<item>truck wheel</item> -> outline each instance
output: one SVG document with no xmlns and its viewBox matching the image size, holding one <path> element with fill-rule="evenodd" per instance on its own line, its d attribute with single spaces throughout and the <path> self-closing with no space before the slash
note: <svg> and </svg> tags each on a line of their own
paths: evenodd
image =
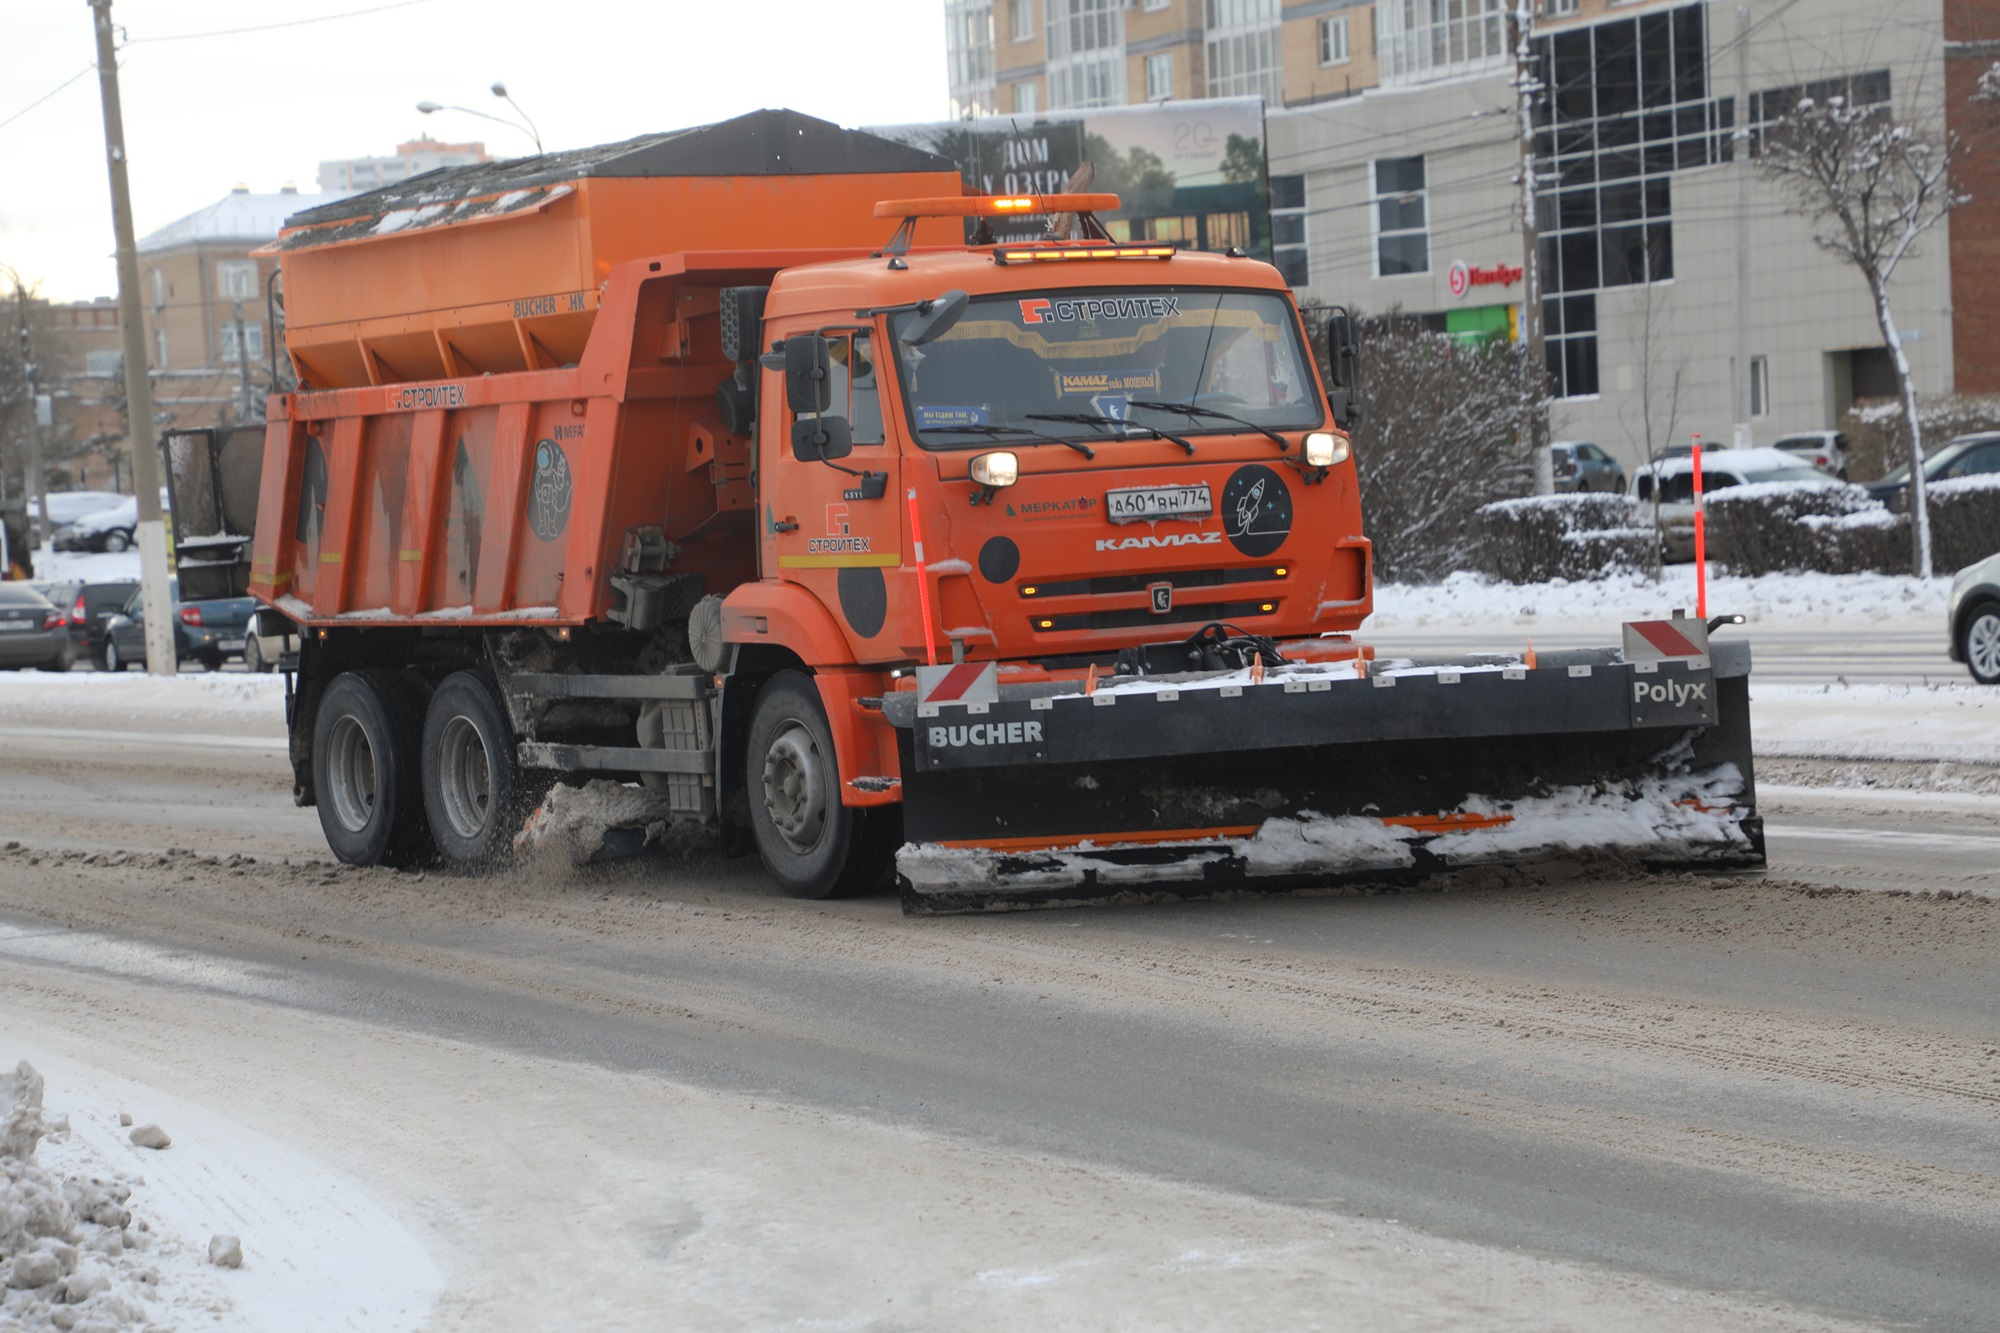
<svg viewBox="0 0 2000 1333">
<path fill-rule="evenodd" d="M 1967 619 L 1961 634 L 1960 653 L 1975 681 L 1989 685 L 2000 684 L 2000 603 L 1987 603 L 1976 608 Z"/>
<path fill-rule="evenodd" d="M 825 899 L 868 891 L 881 878 L 886 840 L 872 836 L 863 812 L 840 803 L 838 769 L 831 732 L 816 689 L 808 677 L 788 670 L 772 677 L 759 694 L 750 723 L 745 776 L 753 835 L 764 863 L 786 892 L 794 897 Z"/>
<path fill-rule="evenodd" d="M 446 861 L 460 866 L 491 862 L 510 850 L 525 791 L 518 767 L 513 736 L 490 679 L 482 672 L 461 671 L 443 680 L 430 699 L 422 734 L 422 776 L 424 799 L 436 845 Z"/>
<path fill-rule="evenodd" d="M 410 865 L 427 858 L 430 842 L 419 785 L 415 738 L 419 733 L 421 713 L 415 697 L 394 673 L 376 670 L 348 671 L 336 677 L 321 699 L 314 727 L 313 758 L 317 809 L 328 845 L 342 863 L 361 865 Z"/>
</svg>

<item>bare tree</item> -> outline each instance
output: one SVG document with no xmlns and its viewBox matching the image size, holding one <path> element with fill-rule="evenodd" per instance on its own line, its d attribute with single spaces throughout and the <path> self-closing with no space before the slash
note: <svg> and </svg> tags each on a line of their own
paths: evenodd
<svg viewBox="0 0 2000 1333">
<path fill-rule="evenodd" d="M 1647 283 L 1638 289 L 1637 351 L 1639 358 L 1639 391 L 1636 404 L 1639 419 L 1636 426 L 1629 414 L 1630 400 L 1620 406 L 1620 421 L 1629 441 L 1641 449 L 1649 470 L 1659 461 L 1667 444 L 1676 438 L 1690 356 L 1682 345 L 1675 356 L 1668 358 L 1667 313 L 1659 287 Z M 1652 488 L 1653 529 L 1655 533 L 1653 571 L 1657 580 L 1663 572 L 1664 554 L 1658 523 L 1660 500 L 1657 483 Z"/>
<path fill-rule="evenodd" d="M 1815 243 L 1856 268 L 1869 286 L 1879 328 L 1896 370 L 1909 426 L 1913 573 L 1928 578 L 1932 572 L 1931 537 L 1923 473 L 1923 444 L 1914 381 L 1890 305 L 1889 281 L 1920 239 L 1966 199 L 1950 183 L 1961 146 L 1943 130 L 1898 122 L 1886 106 L 1857 104 L 1839 95 L 1819 99 L 1802 96 L 1794 108 L 1773 122 L 1764 135 L 1759 171 L 1791 193 L 1798 212 L 1813 221 Z"/>
</svg>

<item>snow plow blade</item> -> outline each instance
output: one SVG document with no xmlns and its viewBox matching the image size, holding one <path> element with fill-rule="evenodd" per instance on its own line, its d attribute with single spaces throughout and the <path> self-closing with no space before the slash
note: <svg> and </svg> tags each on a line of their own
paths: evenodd
<svg viewBox="0 0 2000 1333">
<path fill-rule="evenodd" d="M 1541 653 L 1538 665 L 1465 663 L 1358 671 L 1352 663 L 1275 667 L 1256 682 L 1245 672 L 1113 680 L 1089 695 L 1055 684 L 1002 686 L 997 702 L 921 706 L 910 692 L 883 701 L 902 748 L 905 839 L 896 867 L 906 913 L 927 914 L 1230 896 L 1421 876 L 1467 866 L 1602 852 L 1656 865 L 1752 868 L 1764 865 L 1763 827 L 1756 811 L 1748 716 L 1749 645 L 1727 642 L 1701 657 L 1632 662 L 1614 648 Z"/>
</svg>

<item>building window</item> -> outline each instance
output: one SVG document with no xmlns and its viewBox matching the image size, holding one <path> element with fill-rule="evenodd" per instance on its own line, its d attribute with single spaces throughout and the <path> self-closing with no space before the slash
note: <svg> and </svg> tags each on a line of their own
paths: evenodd
<svg viewBox="0 0 2000 1333">
<path fill-rule="evenodd" d="M 91 350 L 86 353 L 86 373 L 91 376 L 117 376 L 122 374 L 123 359 L 122 352 L 114 350 Z"/>
<path fill-rule="evenodd" d="M 992 112 L 995 86 L 993 56 L 993 0 L 946 0 L 946 26 L 949 90 L 954 118 Z"/>
<path fill-rule="evenodd" d="M 253 261 L 218 261 L 215 268 L 217 296 L 225 300 L 251 300 L 257 296 L 257 264 Z"/>
<path fill-rule="evenodd" d="M 1576 16 L 1580 11 L 1580 0 L 1543 0 L 1541 11 L 1545 17 L 1560 18 Z"/>
<path fill-rule="evenodd" d="M 1543 303 L 1545 352 L 1548 373 L 1558 399 L 1594 396 L 1599 393 L 1596 300 L 1594 293 L 1546 299 Z"/>
<path fill-rule="evenodd" d="M 1503 66 L 1512 57 L 1507 45 L 1504 0 L 1376 0 L 1376 18 L 1381 82 L 1386 86 L 1423 82 Z"/>
<path fill-rule="evenodd" d="M 238 362 L 237 325 L 232 319 L 220 325 L 220 350 L 219 359 L 226 364 Z M 244 345 L 248 359 L 254 361 L 261 360 L 263 355 L 263 332 L 261 323 L 245 322 L 242 327 L 244 331 Z"/>
<path fill-rule="evenodd" d="M 1891 99 L 1891 73 L 1885 69 L 1847 77 L 1842 77 L 1789 86 L 1752 94 L 1750 100 L 1751 149 L 1753 156 L 1760 153 L 1763 133 L 1770 122 L 1793 111 L 1804 97 L 1821 103 L 1839 97 L 1851 106 L 1878 106 L 1886 108 Z"/>
<path fill-rule="evenodd" d="M 1751 416 L 1763 417 L 1770 415 L 1769 379 L 1768 356 L 1753 356 L 1750 360 L 1750 380 Z"/>
<path fill-rule="evenodd" d="M 1319 19 L 1318 32 L 1319 62 L 1322 67 L 1346 63 L 1350 59 L 1348 22 L 1347 16 Z"/>
<path fill-rule="evenodd" d="M 1144 0 L 1143 9 L 1147 12 L 1154 12 L 1166 10 L 1170 7 L 1172 0 Z"/>
<path fill-rule="evenodd" d="M 1032 82 L 1024 82 L 1013 85 L 1013 111 L 1018 114 L 1035 114 L 1038 110 L 1038 86 Z"/>
<path fill-rule="evenodd" d="M 166 301 L 166 285 L 163 271 L 157 268 L 150 270 L 150 283 L 153 309 L 157 311 L 164 308 Z"/>
<path fill-rule="evenodd" d="M 1008 6 L 1010 39 L 1017 42 L 1031 40 L 1034 34 L 1034 0 L 1007 0 Z"/>
<path fill-rule="evenodd" d="M 1299 174 L 1269 176 L 1271 231 L 1273 262 L 1291 287 L 1304 288 L 1309 282 L 1305 177 Z"/>
<path fill-rule="evenodd" d="M 1387 277 L 1429 271 L 1425 162 L 1422 156 L 1396 158 L 1378 159 L 1373 163 L 1373 214 L 1376 233 L 1377 277 Z"/>
<path fill-rule="evenodd" d="M 1051 108 L 1085 108 L 1118 106 L 1126 103 L 1123 15 L 1126 0 L 1045 0 L 1047 19 L 1047 76 Z"/>
<path fill-rule="evenodd" d="M 162 369 L 168 366 L 168 351 L 167 334 L 164 327 L 158 327 L 155 331 L 155 369 Z"/>
<path fill-rule="evenodd" d="M 1146 96 L 1149 101 L 1165 100 L 1172 97 L 1172 57 L 1170 52 L 1147 56 L 1145 62 Z"/>
<path fill-rule="evenodd" d="M 1262 96 L 1269 103 L 1281 103 L 1282 56 L 1280 38 L 1280 0 L 1205 0 L 1205 53 L 1207 94 L 1212 97 L 1235 96 Z"/>
</svg>

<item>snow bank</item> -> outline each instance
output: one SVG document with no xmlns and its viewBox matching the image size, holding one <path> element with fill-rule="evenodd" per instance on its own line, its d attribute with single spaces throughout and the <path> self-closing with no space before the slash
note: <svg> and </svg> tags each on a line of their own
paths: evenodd
<svg viewBox="0 0 2000 1333">
<path fill-rule="evenodd" d="M 102 581 L 135 580 L 141 578 L 140 557 L 136 549 L 114 553 L 60 552 L 44 547 L 34 553 L 35 576 L 37 580 L 67 580 Z"/>
<path fill-rule="evenodd" d="M 646 845 L 662 842 L 674 819 L 666 796 L 644 788 L 596 778 L 581 786 L 555 785 L 513 840 L 513 852 L 523 858 L 550 851 L 565 852 L 574 864 L 586 863 L 604 850 L 607 835 L 611 829 L 641 829 Z"/>
<path fill-rule="evenodd" d="M 1964 684 L 1914 686 L 1892 685 L 1778 685 L 1758 683 L 1753 674 L 1751 696 L 1753 750 L 1758 756 L 1897 761 L 1944 761 L 1989 765 L 2000 764 L 2000 689 Z"/>
<path fill-rule="evenodd" d="M 1521 585 L 1496 582 L 1470 572 L 1455 573 L 1437 585 L 1377 585 L 1374 612 L 1362 631 L 1433 625 L 1588 623 L 1613 632 L 1624 620 L 1665 618 L 1673 608 L 1693 609 L 1696 591 L 1694 566 L 1668 566 L 1658 583 L 1648 574 L 1625 574 L 1589 581 Z M 1709 602 L 1712 613 L 1743 613 L 1754 623 L 1812 625 L 1913 621 L 1927 627 L 1942 626 L 1950 576 L 1926 580 L 1884 575 L 1776 574 L 1753 577 L 1733 577 L 1710 570 Z"/>
<path fill-rule="evenodd" d="M 269 721 L 282 731 L 284 716 L 284 682 L 281 675 L 227 672 L 155 677 L 142 673 L 74 672 L 0 678 L 0 720 L 31 713 L 72 715 L 79 723 L 116 725 L 137 716 L 149 721 L 202 722 L 257 719 Z"/>
</svg>

